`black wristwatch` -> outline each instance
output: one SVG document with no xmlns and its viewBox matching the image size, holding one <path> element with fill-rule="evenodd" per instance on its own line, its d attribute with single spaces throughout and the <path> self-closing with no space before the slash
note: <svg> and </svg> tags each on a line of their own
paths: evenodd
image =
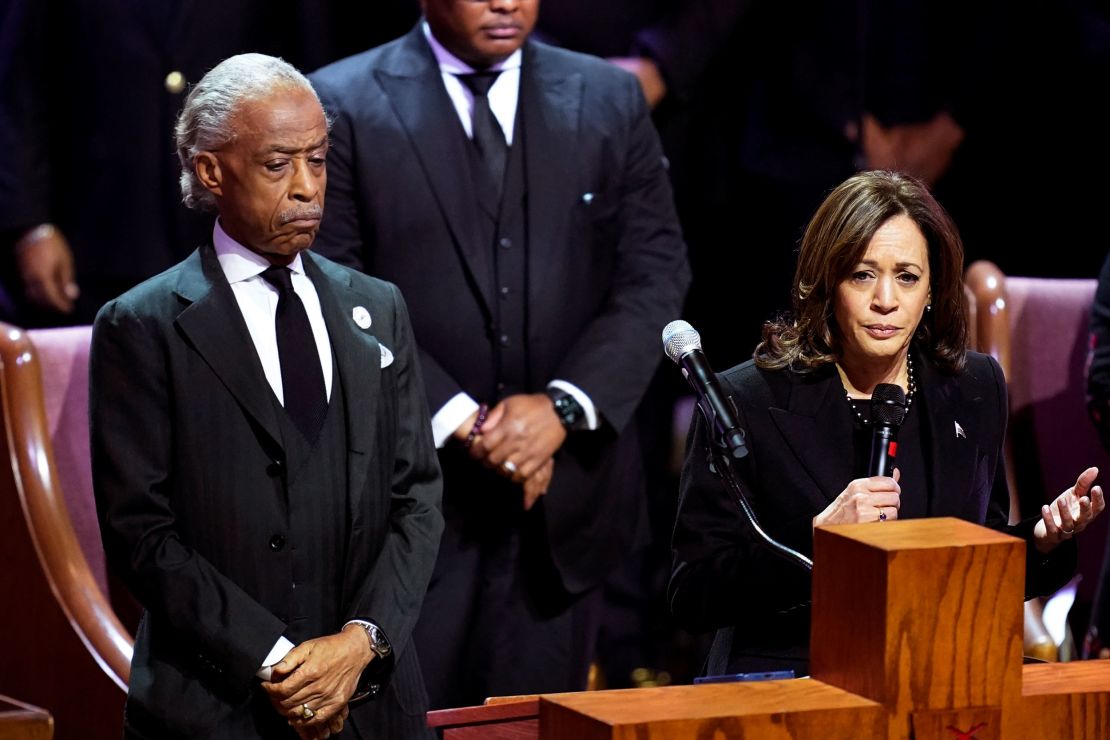
<svg viewBox="0 0 1110 740">
<path fill-rule="evenodd" d="M 572 395 L 558 388 L 550 387 L 545 391 L 553 403 L 556 414 L 567 431 L 580 431 L 589 428 L 584 409 Z"/>
</svg>

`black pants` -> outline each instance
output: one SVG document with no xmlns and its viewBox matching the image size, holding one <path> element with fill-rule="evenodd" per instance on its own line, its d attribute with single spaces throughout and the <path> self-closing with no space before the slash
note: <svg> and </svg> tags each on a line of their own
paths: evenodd
<svg viewBox="0 0 1110 740">
<path fill-rule="evenodd" d="M 414 635 L 432 709 L 480 704 L 486 697 L 584 690 L 600 624 L 601 589 L 596 587 L 582 594 L 569 594 L 562 586 L 551 560 L 540 508 L 527 512 L 520 510 L 520 487 L 504 487 L 498 492 L 485 492 L 489 497 L 503 497 L 505 516 L 467 518 L 452 515 L 449 504 L 436 567 Z"/>
</svg>

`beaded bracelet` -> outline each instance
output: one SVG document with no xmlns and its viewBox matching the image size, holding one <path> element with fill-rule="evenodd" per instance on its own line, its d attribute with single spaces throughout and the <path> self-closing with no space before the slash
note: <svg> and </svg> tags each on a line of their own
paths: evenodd
<svg viewBox="0 0 1110 740">
<path fill-rule="evenodd" d="M 476 437 L 481 433 L 481 429 L 486 419 L 489 408 L 487 404 L 483 403 L 479 405 L 477 418 L 473 426 L 469 432 L 464 443 L 465 449 L 470 449 Z"/>
</svg>

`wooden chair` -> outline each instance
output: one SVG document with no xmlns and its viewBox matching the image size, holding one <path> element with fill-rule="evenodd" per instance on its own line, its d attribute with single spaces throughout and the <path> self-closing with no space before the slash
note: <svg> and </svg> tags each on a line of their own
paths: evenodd
<svg viewBox="0 0 1110 740">
<path fill-rule="evenodd" d="M 1099 466 L 1105 487 L 1110 467 L 1110 456 L 1102 448 L 1085 412 L 1085 374 L 1089 337 L 1089 313 L 1097 281 L 1007 277 L 990 262 L 977 262 L 967 270 L 966 280 L 976 297 L 976 348 L 997 358 L 1006 375 L 1010 397 L 1010 419 L 1007 437 L 1007 456 L 1012 518 L 1032 512 L 1074 483 L 1075 476 L 1090 464 Z M 1078 621 L 1076 634 L 1083 634 L 1094 595 L 1107 536 L 1107 517 L 1101 517 L 1078 539 L 1080 580 L 1073 612 Z M 1027 604 L 1026 643 L 1028 654 L 1045 657 L 1044 635 L 1037 636 L 1037 627 L 1029 622 L 1030 611 L 1040 610 L 1035 601 Z"/>
<path fill-rule="evenodd" d="M 28 332 L 0 323 L 0 413 L 3 423 L 0 448 L 6 454 L 0 468 L 0 556 L 5 564 L 0 573 L 0 589 L 8 606 L 0 611 L 0 633 L 8 637 L 4 667 L 0 674 L 0 693 L 14 694 L 46 708 L 56 717 L 58 738 L 117 738 L 121 735 L 123 698 L 129 678 L 133 639 L 116 610 L 133 626 L 138 610 L 121 589 L 115 588 L 107 572 L 92 493 L 88 430 L 88 355 L 91 332 L 90 326 Z"/>
</svg>

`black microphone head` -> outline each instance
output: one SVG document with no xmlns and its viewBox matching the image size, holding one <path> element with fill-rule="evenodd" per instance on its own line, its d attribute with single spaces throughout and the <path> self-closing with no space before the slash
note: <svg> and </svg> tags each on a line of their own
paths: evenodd
<svg viewBox="0 0 1110 740">
<path fill-rule="evenodd" d="M 665 353 L 673 362 L 678 363 L 684 355 L 693 350 L 702 350 L 700 334 L 687 322 L 683 320 L 675 320 L 665 326 L 662 333 L 662 337 Z"/>
<path fill-rule="evenodd" d="M 876 386 L 871 397 L 871 421 L 875 424 L 883 424 L 897 427 L 901 425 L 907 412 L 905 395 L 903 390 L 900 386 L 895 384 L 881 383 Z"/>
</svg>

